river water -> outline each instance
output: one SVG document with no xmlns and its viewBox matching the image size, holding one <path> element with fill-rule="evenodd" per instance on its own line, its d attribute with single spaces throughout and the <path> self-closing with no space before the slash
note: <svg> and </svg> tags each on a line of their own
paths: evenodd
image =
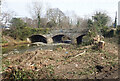
<svg viewBox="0 0 120 81">
<path fill-rule="evenodd" d="M 21 45 L 11 46 L 4 47 L 2 48 L 2 52 L 3 56 L 6 56 L 12 54 L 21 54 L 28 51 L 28 52 L 33 51 L 37 49 L 42 50 L 47 50 L 45 49 L 49 50 L 53 50 L 62 45 L 62 46 L 66 45 L 70 45 L 68 44 L 63 44 L 57 43 L 59 44 L 46 44 L 42 45 L 32 44 L 25 44 Z"/>
</svg>

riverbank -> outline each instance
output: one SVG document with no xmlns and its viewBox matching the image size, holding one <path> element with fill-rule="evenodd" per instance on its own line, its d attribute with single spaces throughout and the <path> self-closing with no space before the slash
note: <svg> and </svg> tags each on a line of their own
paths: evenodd
<svg viewBox="0 0 120 81">
<path fill-rule="evenodd" d="M 117 71 L 118 59 L 118 47 L 116 42 L 116 39 L 112 38 L 114 39 L 105 39 L 105 48 L 101 51 L 92 49 L 92 47 L 91 45 L 87 46 L 78 46 L 74 45 L 66 46 L 58 46 L 56 49 L 52 50 L 44 50 L 36 49 L 35 51 L 29 52 L 29 51 L 25 53 L 21 54 L 17 54 L 6 57 L 3 58 L 3 78 L 8 79 L 16 79 L 16 76 L 19 80 L 20 78 L 25 79 L 66 79 L 85 79 L 89 78 L 91 79 L 95 79 L 95 77 L 100 79 L 104 78 L 105 80 L 107 78 L 111 79 L 111 78 L 114 79 L 118 78 L 118 74 L 116 72 L 112 74 L 113 71 Z M 110 76 L 113 76 L 111 75 L 116 75 L 114 78 L 114 76 L 110 78 Z"/>
<path fill-rule="evenodd" d="M 31 44 L 29 42 L 25 41 L 18 41 L 20 42 L 16 42 L 12 43 L 14 42 L 10 43 L 6 43 L 2 44 L 2 47 L 12 46 L 24 44 Z"/>
<path fill-rule="evenodd" d="M 9 46 L 13 46 L 23 44 L 28 44 L 30 43 L 26 41 L 16 40 L 9 36 L 2 36 L 2 43 L 0 45 L 3 47 Z"/>
</svg>

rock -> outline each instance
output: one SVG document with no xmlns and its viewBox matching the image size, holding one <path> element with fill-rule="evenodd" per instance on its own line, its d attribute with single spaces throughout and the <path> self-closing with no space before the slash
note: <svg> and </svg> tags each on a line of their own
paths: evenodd
<svg viewBox="0 0 120 81">
<path fill-rule="evenodd" d="M 78 67 L 78 64 L 75 64 L 75 67 Z"/>
<path fill-rule="evenodd" d="M 9 54 L 3 54 L 3 57 L 7 56 Z"/>
<path fill-rule="evenodd" d="M 10 55 L 15 53 L 13 52 L 15 51 L 13 51 L 9 52 Z"/>
<path fill-rule="evenodd" d="M 102 61 L 104 58 L 105 57 L 101 57 Z"/>
<path fill-rule="evenodd" d="M 14 51 L 17 51 L 17 49 L 14 49 Z"/>
<path fill-rule="evenodd" d="M 14 51 L 14 55 L 15 54 L 21 53 L 18 51 Z"/>
</svg>

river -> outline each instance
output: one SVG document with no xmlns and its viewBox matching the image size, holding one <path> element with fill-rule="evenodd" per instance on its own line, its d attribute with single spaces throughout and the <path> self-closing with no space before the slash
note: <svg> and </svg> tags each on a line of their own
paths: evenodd
<svg viewBox="0 0 120 81">
<path fill-rule="evenodd" d="M 53 50 L 62 45 L 62 46 L 66 45 L 64 46 L 69 45 L 71 44 L 60 43 L 54 44 L 48 44 L 38 43 L 34 43 L 32 44 L 25 44 L 13 46 L 9 46 L 5 47 L 2 48 L 2 52 L 3 56 L 5 56 L 13 54 L 21 54 L 28 51 L 28 52 L 33 51 L 37 49 L 42 50 L 47 50 L 45 49 L 49 50 Z"/>
</svg>

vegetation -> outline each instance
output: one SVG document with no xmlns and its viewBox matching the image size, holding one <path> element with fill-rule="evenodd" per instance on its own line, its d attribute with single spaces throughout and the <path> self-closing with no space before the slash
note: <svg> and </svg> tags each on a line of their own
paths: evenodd
<svg viewBox="0 0 120 81">
<path fill-rule="evenodd" d="M 3 45 L 4 43 L 8 43 L 9 42 L 3 39 L 2 40 Z"/>
<path fill-rule="evenodd" d="M 46 29 L 42 28 L 33 28 L 27 27 L 27 24 L 19 18 L 13 18 L 11 21 L 12 25 L 11 23 L 11 29 L 9 30 L 5 30 L 3 31 L 3 35 L 7 35 L 13 37 L 14 39 L 23 40 L 24 40 L 28 37 L 34 34 L 45 34 L 49 32 L 49 28 L 44 28 Z"/>
<path fill-rule="evenodd" d="M 9 20 L 10 24 L 11 22 L 10 28 L 12 29 L 8 30 L 4 30 L 3 33 L 3 35 L 7 35 L 13 37 L 15 39 L 20 40 L 24 40 L 31 35 L 36 34 L 44 34 L 48 33 L 51 28 L 59 28 L 57 29 L 66 28 L 71 28 L 86 29 L 86 28 L 90 30 L 91 31 L 87 34 L 89 34 L 88 36 L 92 37 L 97 35 L 99 35 L 97 34 L 102 35 L 106 37 L 110 37 L 109 36 L 111 37 L 115 35 L 116 31 L 115 32 L 111 30 L 109 31 L 108 32 L 109 28 L 107 25 L 110 19 L 110 18 L 106 13 L 102 12 L 96 12 L 92 17 L 92 19 L 85 19 L 81 18 L 75 14 L 73 14 L 73 17 L 75 18 L 71 18 L 68 16 L 58 8 L 50 8 L 46 10 L 46 13 L 43 18 L 42 14 L 43 16 L 42 11 L 43 13 L 43 7 L 42 3 L 38 4 L 40 3 L 34 2 L 31 6 L 30 10 L 31 12 L 32 18 L 12 18 L 13 15 L 9 15 L 7 16 L 11 16 Z M 114 34 L 112 35 L 110 36 L 110 34 Z M 4 18 L 4 15 L 3 16 Z"/>
<path fill-rule="evenodd" d="M 92 19 L 85 19 L 81 18 L 75 14 L 72 14 L 73 18 L 71 18 L 58 8 L 50 8 L 45 11 L 47 12 L 42 12 L 43 10 L 43 5 L 38 2 L 33 2 L 32 6 L 30 7 L 32 16 L 32 18 L 13 18 L 13 15 L 10 13 L 4 12 L 6 13 L 2 13 L 2 18 L 6 23 L 9 22 L 11 23 L 10 28 L 9 30 L 3 30 L 2 34 L 5 35 L 9 36 L 15 39 L 16 40 L 22 40 L 22 41 L 26 40 L 26 38 L 32 36 L 30 35 L 43 34 L 49 34 L 49 31 L 54 28 L 62 29 L 66 28 L 70 29 L 71 28 L 84 29 L 88 29 L 89 31 L 87 35 L 83 36 L 82 40 L 83 42 L 79 45 L 71 45 L 67 46 L 59 45 L 53 50 L 38 50 L 40 49 L 31 52 L 27 52 L 22 54 L 16 53 L 14 53 L 15 50 L 12 52 L 7 54 L 6 51 L 8 51 L 12 49 L 10 45 L 10 49 L 6 48 L 2 48 L 2 53 L 6 53 L 3 56 L 3 65 L 2 63 L 3 69 L 2 67 L 3 73 L 3 78 L 6 79 L 22 80 L 23 79 L 63 79 L 80 78 L 84 76 L 92 75 L 97 73 L 98 74 L 96 75 L 108 73 L 106 74 L 108 75 L 110 71 L 107 67 L 107 71 L 106 71 L 102 73 L 98 71 L 98 69 L 94 68 L 98 65 L 102 66 L 105 68 L 108 66 L 110 69 L 112 66 L 113 70 L 116 65 L 117 67 L 118 61 L 118 54 L 118 47 L 116 47 L 116 37 L 119 36 L 118 43 L 120 43 L 120 35 L 119 37 L 120 31 L 120 27 L 114 28 L 108 26 L 108 21 L 109 23 L 110 18 L 106 13 L 102 12 L 96 12 L 92 17 Z M 103 35 L 105 38 L 103 42 L 105 41 L 105 45 L 103 49 L 98 49 L 98 44 L 93 44 L 93 38 L 97 35 Z M 2 38 L 2 43 L 4 44 L 10 42 L 3 39 Z M 28 46 L 21 46 L 17 49 L 24 49 Z M 15 55 L 10 55 L 12 54 L 17 54 Z M 43 13 L 45 13 L 44 17 Z M 116 26 L 116 22 L 115 20 L 115 24 Z M 6 37 L 4 36 L 4 38 L 8 38 Z M 16 49 L 17 47 L 14 48 Z"/>
<path fill-rule="evenodd" d="M 88 24 L 87 22 L 88 26 L 89 30 L 90 28 L 91 34 L 96 35 L 97 34 L 102 35 L 106 34 L 106 32 L 109 27 L 107 25 L 108 21 L 109 23 L 110 18 L 106 13 L 98 12 L 96 12 L 92 17 L 93 21 L 90 19 L 88 19 Z M 93 34 L 93 32 L 94 32 L 94 33 Z"/>
<path fill-rule="evenodd" d="M 97 73 L 94 75 L 99 77 L 99 74 L 106 74 L 110 73 L 109 67 L 110 69 L 112 66 L 112 71 L 113 73 L 114 69 L 118 64 L 118 57 L 116 45 L 114 44 L 116 39 L 114 37 L 111 41 L 111 39 L 104 40 L 106 41 L 106 46 L 104 50 L 101 51 L 92 49 L 92 47 L 90 46 L 81 46 L 77 47 L 72 45 L 68 46 L 59 46 L 56 50 L 50 51 L 52 50 L 38 50 L 31 52 L 27 52 L 23 54 L 19 55 L 19 54 L 15 56 L 11 56 L 3 58 L 3 66 L 4 70 L 3 77 L 7 79 L 13 79 L 17 80 L 28 79 L 69 79 L 73 78 L 80 79 L 87 78 L 84 76 L 92 76 L 94 79 L 93 74 Z M 101 73 L 96 67 L 97 65 L 103 66 L 104 68 Z M 78 56 L 78 55 L 82 53 L 83 53 L 82 55 Z M 107 43 L 108 40 L 109 43 Z M 112 42 L 112 43 L 109 42 L 113 41 Z M 105 73 L 104 71 L 105 69 Z M 71 76 L 72 74 L 72 78 Z M 105 75 L 101 75 L 103 76 Z M 101 77 L 103 78 L 105 77 Z M 18 58 L 15 58 L 16 57 Z"/>
<path fill-rule="evenodd" d="M 24 19 L 18 18 L 11 18 L 13 19 L 9 22 L 11 22 L 11 27 L 10 25 L 11 29 L 9 30 L 5 30 L 3 31 L 3 35 L 7 35 L 12 37 L 17 40 L 24 40 L 28 37 L 34 34 L 34 35 L 37 34 L 45 34 L 49 33 L 50 29 L 57 26 L 60 29 L 62 26 L 63 28 L 67 27 L 67 25 L 70 27 L 73 26 L 72 24 L 72 20 L 70 21 L 69 17 L 66 16 L 60 9 L 56 8 L 54 10 L 54 8 L 52 9 L 48 9 L 47 14 L 46 12 L 47 22 L 45 25 L 45 19 L 40 17 L 40 13 L 38 13 L 39 15 L 39 22 L 38 22 L 40 26 L 37 29 L 35 26 L 35 28 L 26 21 L 30 20 L 32 23 L 33 19 L 32 21 L 29 19 L 25 21 Z M 74 22 L 74 26 L 75 28 L 76 26 L 79 30 L 80 27 L 84 27 L 82 29 L 86 28 L 89 29 L 88 35 L 86 36 L 85 41 L 87 37 L 87 40 L 89 41 L 83 42 L 83 45 L 88 45 L 92 43 L 94 41 L 91 39 L 97 35 L 103 35 L 105 37 L 112 37 L 119 33 L 119 28 L 116 30 L 112 30 L 111 27 L 108 27 L 107 24 L 109 22 L 110 18 L 106 13 L 100 12 L 96 12 L 92 17 L 92 19 L 84 19 L 77 17 L 75 18 L 77 19 L 76 24 Z M 4 43 L 7 41 L 3 41 Z M 71 26 L 70 25 L 71 22 Z"/>
</svg>

